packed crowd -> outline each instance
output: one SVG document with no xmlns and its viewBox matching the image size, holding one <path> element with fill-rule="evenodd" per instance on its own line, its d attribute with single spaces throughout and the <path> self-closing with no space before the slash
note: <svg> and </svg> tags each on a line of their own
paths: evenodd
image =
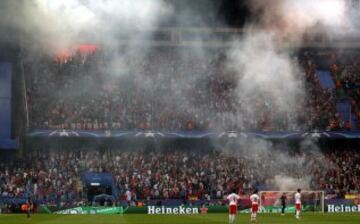
<svg viewBox="0 0 360 224">
<path fill-rule="evenodd" d="M 357 122 L 357 127 L 360 127 L 360 67 L 360 54 L 352 54 L 351 57 L 343 57 L 339 55 L 334 54 L 332 57 L 332 61 L 331 70 L 334 80 L 336 80 L 336 85 L 337 89 L 343 90 L 338 94 L 349 99 L 351 102 L 352 109 L 352 113 L 356 118 Z"/>
<path fill-rule="evenodd" d="M 304 117 L 302 121 L 312 130 L 333 130 L 344 129 L 345 125 L 343 125 L 340 115 L 337 113 L 335 105 L 336 102 L 335 97 L 335 92 L 321 87 L 319 79 L 316 75 L 317 70 L 317 65 L 311 60 L 311 56 L 304 55 L 299 61 L 300 65 L 304 68 L 305 74 L 305 86 L 307 94 L 305 106 L 302 110 L 304 111 Z"/>
<path fill-rule="evenodd" d="M 137 53 L 122 55 L 118 53 L 98 51 L 87 54 L 79 53 L 59 62 L 46 57 L 33 57 L 25 63 L 25 69 L 27 80 L 27 95 L 31 128 L 78 129 L 85 129 L 90 130 L 118 128 L 131 129 L 216 129 L 221 128 L 229 130 L 267 130 L 271 131 L 290 130 L 332 130 L 344 128 L 335 108 L 334 93 L 328 90 L 322 89 L 315 75 L 316 65 L 309 56 L 302 56 L 295 60 L 304 69 L 304 74 L 298 78 L 306 80 L 306 97 L 299 99 L 297 106 L 285 113 L 279 112 L 277 106 L 264 94 L 254 95 L 250 102 L 244 99 L 237 87 L 236 75 L 226 69 L 224 55 L 219 51 L 207 53 L 203 52 L 197 55 L 191 50 L 158 49 L 141 56 Z"/>
<path fill-rule="evenodd" d="M 71 150 L 72 151 L 35 151 L 29 154 L 22 159 L 0 161 L 0 195 L 14 197 L 28 196 L 43 203 L 54 204 L 62 206 L 73 205 L 86 202 L 87 198 L 87 191 L 82 178 L 85 171 L 98 173 L 111 172 L 118 194 L 117 201 L 134 201 L 156 199 L 208 200 L 213 199 L 223 199 L 226 194 L 235 188 L 240 194 L 246 194 L 255 188 L 272 190 L 288 188 L 292 189 L 301 186 L 306 189 L 323 190 L 326 194 L 335 197 L 343 197 L 348 193 L 360 193 L 360 154 L 352 150 L 340 150 L 324 152 L 298 153 L 291 153 L 269 150 L 265 150 L 249 153 L 249 151 L 224 151 L 210 150 L 197 151 L 181 150 L 147 151 L 135 150 L 127 151 L 113 150 L 104 152 Z M 289 186 L 289 179 L 293 180 Z"/>
</svg>

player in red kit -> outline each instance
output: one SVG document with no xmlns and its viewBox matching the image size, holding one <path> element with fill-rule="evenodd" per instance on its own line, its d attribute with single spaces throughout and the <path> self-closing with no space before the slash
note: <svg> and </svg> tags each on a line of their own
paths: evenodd
<svg viewBox="0 0 360 224">
<path fill-rule="evenodd" d="M 258 190 L 255 190 L 251 196 L 250 195 L 251 207 L 251 221 L 256 221 L 256 217 L 257 215 L 258 209 L 260 198 L 258 195 Z"/>
<path fill-rule="evenodd" d="M 238 201 L 240 198 L 240 196 L 233 191 L 233 193 L 232 193 L 227 196 L 227 200 L 229 201 L 229 223 L 234 223 L 235 221 L 235 217 L 237 213 L 237 205 Z"/>
<path fill-rule="evenodd" d="M 297 192 L 294 197 L 295 199 L 295 203 L 296 213 L 295 215 L 296 219 L 300 219 L 301 205 L 301 189 L 297 189 Z"/>
</svg>

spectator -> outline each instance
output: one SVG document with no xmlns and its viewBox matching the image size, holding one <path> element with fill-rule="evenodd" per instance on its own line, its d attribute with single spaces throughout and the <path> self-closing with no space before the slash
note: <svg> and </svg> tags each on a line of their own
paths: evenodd
<svg viewBox="0 0 360 224">
<path fill-rule="evenodd" d="M 124 151 L 112 150 L 102 154 L 97 151 L 83 151 L 72 150 L 64 152 L 36 151 L 32 152 L 22 160 L 0 161 L 0 193 L 2 197 L 14 197 L 31 196 L 36 201 L 63 206 L 75 206 L 85 201 L 87 196 L 82 193 L 81 178 L 83 172 L 111 172 L 118 192 L 128 204 L 139 200 L 160 199 L 199 200 L 222 199 L 225 194 L 234 188 L 243 195 L 256 187 L 263 186 L 273 189 L 277 187 L 272 181 L 276 175 L 298 178 L 310 175 L 310 188 L 316 190 L 323 190 L 328 194 L 332 194 L 341 197 L 346 193 L 353 193 L 358 192 L 360 184 L 360 155 L 353 150 L 334 150 L 315 155 L 311 152 L 290 155 L 285 152 L 266 151 L 259 154 L 253 154 L 205 150 L 197 152 L 185 150 L 156 151 L 146 152 L 139 150 Z"/>
</svg>

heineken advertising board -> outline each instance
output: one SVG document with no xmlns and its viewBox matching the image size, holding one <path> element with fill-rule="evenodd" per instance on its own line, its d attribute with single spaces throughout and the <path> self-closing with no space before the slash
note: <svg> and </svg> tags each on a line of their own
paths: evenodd
<svg viewBox="0 0 360 224">
<path fill-rule="evenodd" d="M 147 206 L 147 214 L 189 214 L 199 214 L 199 208 L 197 207 L 186 207 L 182 206 L 174 207 L 156 206 Z"/>
<path fill-rule="evenodd" d="M 119 207 L 78 207 L 56 210 L 50 209 L 49 207 L 42 205 L 44 206 L 40 206 L 39 211 L 41 213 L 64 214 L 131 214 L 131 213 L 135 214 L 164 215 L 162 214 L 175 215 L 192 215 L 196 214 L 217 213 L 228 213 L 228 207 L 223 205 L 217 206 L 199 207 L 201 206 L 153 206 L 131 207 L 125 207 L 127 208 Z M 281 213 L 281 207 L 277 206 L 261 206 L 259 213 Z M 285 210 L 286 213 L 295 213 L 295 206 L 288 206 Z M 341 210 L 347 211 L 349 209 L 342 209 L 340 205 L 339 208 L 335 207 L 332 211 L 330 205 L 330 212 L 337 212 L 341 212 Z M 315 211 L 309 206 L 305 206 L 301 209 L 304 211 Z M 250 213 L 250 209 L 241 209 L 238 213 Z"/>
<path fill-rule="evenodd" d="M 327 212 L 332 213 L 339 213 L 356 212 L 360 212 L 360 204 L 358 205 L 351 205 L 337 204 L 339 205 L 332 204 L 328 204 L 327 207 Z"/>
</svg>

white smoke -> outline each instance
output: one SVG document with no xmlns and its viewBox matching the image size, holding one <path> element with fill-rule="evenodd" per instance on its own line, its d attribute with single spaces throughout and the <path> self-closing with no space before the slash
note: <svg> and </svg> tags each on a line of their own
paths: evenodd
<svg viewBox="0 0 360 224">
<path fill-rule="evenodd" d="M 68 48 L 84 42 L 96 40 L 100 44 L 112 44 L 108 41 L 114 42 L 124 35 L 132 37 L 136 39 L 146 31 L 156 29 L 159 22 L 172 12 L 172 8 L 162 0 L 139 0 L 135 1 L 129 0 L 71 0 L 63 1 L 41 0 L 30 0 L 28 1 L 6 1 L 3 3 L 6 11 L 2 13 L 1 18 L 7 25 L 19 31 L 23 36 L 22 41 L 25 46 L 43 46 L 44 49 L 55 51 L 64 48 Z"/>
<path fill-rule="evenodd" d="M 255 104 L 259 95 L 271 100 L 279 112 L 289 112 L 302 101 L 297 101 L 302 95 L 302 80 L 298 78 L 300 75 L 300 70 L 290 58 L 289 52 L 280 49 L 276 46 L 273 33 L 263 32 L 257 32 L 247 36 L 243 39 L 234 43 L 233 47 L 229 53 L 231 69 L 238 73 L 238 95 L 239 99 L 247 104 L 255 114 L 256 112 Z"/>
<path fill-rule="evenodd" d="M 277 38 L 290 40 L 294 42 L 301 42 L 303 35 L 312 28 L 321 33 L 338 32 L 343 32 L 352 26 L 350 18 L 348 14 L 348 6 L 346 0 L 322 0 L 318 1 L 306 0 L 299 1 L 293 0 L 271 0 L 267 1 L 253 0 L 248 2 L 254 12 L 259 13 L 259 23 L 260 29 L 264 29 L 268 31 L 274 31 L 277 37 Z"/>
<path fill-rule="evenodd" d="M 288 123 L 293 123 L 291 129 L 298 129 L 298 124 L 295 124 L 298 112 L 302 110 L 305 96 L 303 85 L 303 72 L 297 65 L 296 57 L 292 57 L 301 46 L 304 34 L 311 29 L 320 24 L 325 26 L 325 33 L 328 31 L 334 32 L 334 29 L 343 28 L 349 26 L 345 1 L 341 0 L 332 0 L 316 1 L 306 0 L 302 1 L 292 0 L 273 0 L 267 1 L 255 0 L 249 2 L 250 7 L 258 17 L 256 21 L 248 24 L 247 31 L 241 39 L 234 41 L 232 47 L 228 53 L 229 61 L 228 66 L 231 71 L 235 71 L 238 76 L 237 90 L 239 101 L 245 105 L 247 111 L 256 115 L 258 106 L 256 104 L 260 98 L 264 100 L 266 105 L 270 106 L 269 113 L 274 114 L 283 113 L 288 115 L 282 118 Z M 258 118 L 262 116 L 260 111 Z"/>
<path fill-rule="evenodd" d="M 297 60 L 292 56 L 301 48 L 303 37 L 306 33 L 317 29 L 325 34 L 339 32 L 349 28 L 350 20 L 347 14 L 347 8 L 345 0 L 325 0 L 321 1 L 305 0 L 272 0 L 268 1 L 258 0 L 252 0 L 248 2 L 254 14 L 259 16 L 246 26 L 247 31 L 242 38 L 234 41 L 232 47 L 228 52 L 228 69 L 237 73 L 237 98 L 243 105 L 241 117 L 245 114 L 253 114 L 253 124 L 260 123 L 264 113 L 258 111 L 258 105 L 259 99 L 263 99 L 268 108 L 265 114 L 281 115 L 281 120 L 285 120 L 291 125 L 286 128 L 298 130 L 301 125 L 297 123 L 297 118 L 302 112 L 306 95 L 304 87 L 303 71 L 297 66 Z M 238 143 L 242 148 L 242 152 L 249 160 L 266 170 L 266 174 L 257 173 L 257 179 L 267 179 L 267 185 L 276 190 L 293 190 L 299 188 L 310 189 L 312 177 L 311 169 L 318 167 L 326 168 L 326 160 L 314 142 L 306 141 L 300 146 L 300 155 L 290 155 L 280 150 L 276 150 L 275 146 L 259 141 L 255 145 L 252 139 L 249 144 Z M 246 115 L 247 119 L 252 116 Z"/>
<path fill-rule="evenodd" d="M 320 172 L 324 177 L 329 169 L 338 169 L 338 167 L 327 159 L 323 151 L 320 150 L 316 142 L 311 139 L 305 139 L 298 146 L 287 142 L 273 142 L 262 139 L 252 138 L 244 138 L 225 142 L 216 142 L 215 147 L 219 149 L 228 156 L 232 158 L 234 157 L 239 159 L 243 165 L 243 172 L 245 176 L 250 177 L 250 183 L 259 183 L 263 190 L 273 190 L 294 191 L 298 188 L 305 190 L 317 190 L 320 188 L 319 175 Z"/>
<path fill-rule="evenodd" d="M 24 0 L 22 5 L 16 1 L 10 0 L 7 12 L 1 13 L 1 23 L 5 23 L 21 31 L 24 35 L 21 40 L 25 46 L 30 46 L 34 48 L 41 48 L 49 53 L 90 40 L 106 46 L 116 46 L 122 37 L 126 36 L 128 47 L 122 52 L 111 56 L 104 72 L 120 76 L 131 73 L 138 76 L 140 87 L 147 90 L 144 95 L 156 94 L 153 90 L 157 88 L 161 88 L 168 75 L 177 73 L 188 76 L 181 77 L 170 85 L 169 95 L 165 97 L 164 110 L 168 107 L 174 107 L 196 115 L 201 112 L 210 113 L 204 109 L 194 106 L 189 98 L 188 92 L 195 87 L 195 83 L 208 74 L 198 73 L 191 68 L 191 62 L 185 63 L 190 67 L 181 71 L 172 71 L 167 74 L 162 73 L 167 69 L 169 63 L 176 63 L 176 59 L 164 58 L 158 65 L 159 74 L 149 77 L 142 76 L 138 67 L 131 64 L 132 60 L 131 54 L 144 55 L 148 52 L 148 47 L 134 49 L 131 46 L 152 33 L 147 31 L 155 29 L 162 20 L 167 19 L 174 10 L 163 0 L 69 0 L 64 1 L 50 0 Z M 238 114 L 228 113 L 222 113 L 221 116 L 241 124 L 246 123 L 249 117 L 253 118 L 251 125 L 259 122 L 261 115 L 257 110 L 257 99 L 263 98 L 271 109 L 268 113 L 288 113 L 290 117 L 283 117 L 297 128 L 296 117 L 302 107 L 305 96 L 302 80 L 299 76 L 302 72 L 296 65 L 291 56 L 297 50 L 291 51 L 287 48 L 289 44 L 300 48 L 302 37 L 308 30 L 320 25 L 326 26 L 326 31 L 334 32 L 333 26 L 343 29 L 349 26 L 345 1 L 336 0 L 252 0 L 248 1 L 254 12 L 260 12 L 258 22 L 248 23 L 248 31 L 243 38 L 234 41 L 232 48 L 227 52 L 228 60 L 228 69 L 236 72 L 236 95 L 242 107 Z M 272 171 L 270 178 L 274 178 L 276 187 L 281 190 L 292 188 L 296 185 L 309 186 L 309 178 L 296 175 L 280 174 L 272 175 L 285 167 L 300 168 L 304 162 L 304 157 L 294 158 L 285 154 L 279 153 L 276 161 L 270 161 L 265 159 L 273 152 L 269 150 L 275 148 L 271 144 L 259 141 L 246 144 L 246 155 Z M 199 18 L 193 10 L 186 10 L 179 20 L 186 24 L 190 24 L 194 17 Z M 196 54 L 201 61 L 207 61 L 209 55 L 203 47 L 192 49 L 189 54 Z M 266 155 L 264 159 L 260 160 L 259 155 Z M 208 66 L 211 62 L 205 62 L 203 66 Z M 93 83 L 82 83 L 83 87 Z M 307 150 L 315 150 L 310 145 Z M 182 59 L 188 57 L 183 53 Z M 205 6 L 204 12 L 209 12 Z"/>
<path fill-rule="evenodd" d="M 287 176 L 280 175 L 276 175 L 272 181 L 271 182 L 273 183 L 271 183 L 277 190 L 284 191 L 294 191 L 299 188 L 302 189 L 310 189 L 310 187 L 309 183 L 311 182 L 311 178 L 310 176 L 306 176 L 298 178 L 295 178 Z"/>
</svg>

